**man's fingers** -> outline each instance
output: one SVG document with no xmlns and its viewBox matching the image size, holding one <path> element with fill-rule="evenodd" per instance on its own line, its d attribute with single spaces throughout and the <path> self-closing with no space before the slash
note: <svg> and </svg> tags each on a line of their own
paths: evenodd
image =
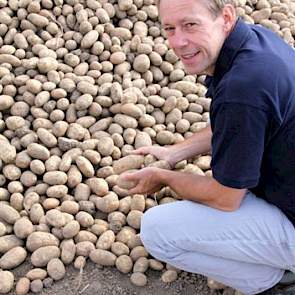
<svg viewBox="0 0 295 295">
<path fill-rule="evenodd" d="M 149 153 L 149 149 L 146 147 L 142 147 L 135 150 L 131 150 L 127 152 L 128 154 L 139 155 L 145 155 Z"/>
<path fill-rule="evenodd" d="M 136 181 L 138 179 L 137 172 L 125 172 L 121 174 L 120 177 L 125 180 L 128 181 Z"/>
<path fill-rule="evenodd" d="M 133 188 L 129 190 L 128 189 L 128 194 L 132 195 L 137 194 L 143 194 L 144 192 L 143 193 L 142 189 L 140 185 L 138 185 Z"/>
</svg>

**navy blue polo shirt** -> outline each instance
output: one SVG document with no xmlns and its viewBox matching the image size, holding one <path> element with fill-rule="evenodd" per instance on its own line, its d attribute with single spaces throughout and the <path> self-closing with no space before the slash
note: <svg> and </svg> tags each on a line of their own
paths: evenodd
<svg viewBox="0 0 295 295">
<path fill-rule="evenodd" d="M 214 178 L 223 185 L 235 188 L 247 188 L 258 196 L 279 207 L 295 225 L 295 50 L 272 32 L 258 25 L 248 25 L 239 19 L 234 29 L 225 41 L 217 60 L 214 75 L 206 79 L 208 90 L 206 96 L 212 98 L 210 117 L 213 134 L 212 141 L 212 160 L 211 165 Z"/>
</svg>

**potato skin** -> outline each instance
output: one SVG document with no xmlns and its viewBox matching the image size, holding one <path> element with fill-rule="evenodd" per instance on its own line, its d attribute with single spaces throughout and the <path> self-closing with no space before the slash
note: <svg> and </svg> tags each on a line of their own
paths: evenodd
<svg viewBox="0 0 295 295">
<path fill-rule="evenodd" d="M 100 265 L 105 266 L 114 266 L 117 258 L 114 254 L 108 251 L 100 249 L 96 249 L 92 251 L 91 251 L 89 256 L 92 261 Z"/>
<path fill-rule="evenodd" d="M 120 174 L 125 171 L 127 171 L 133 169 L 140 169 L 144 162 L 144 156 L 136 155 L 129 155 L 116 161 L 113 166 L 114 171 L 116 174 Z"/>
<path fill-rule="evenodd" d="M 15 247 L 6 252 L 0 259 L 0 268 L 4 270 L 9 270 L 14 268 L 18 266 L 22 263 L 23 263 L 27 256 L 27 251 L 22 247 L 19 246 Z"/>
<path fill-rule="evenodd" d="M 34 266 L 38 267 L 42 267 L 46 266 L 49 261 L 54 258 L 58 258 L 60 255 L 60 250 L 58 247 L 54 246 L 43 246 L 45 247 L 41 247 L 34 251 L 31 256 L 31 262 Z"/>
</svg>

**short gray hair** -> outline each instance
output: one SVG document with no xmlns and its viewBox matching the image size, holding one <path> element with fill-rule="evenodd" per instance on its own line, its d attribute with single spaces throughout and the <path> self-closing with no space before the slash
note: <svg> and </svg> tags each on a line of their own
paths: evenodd
<svg viewBox="0 0 295 295">
<path fill-rule="evenodd" d="M 235 8 L 237 5 L 238 0 L 195 0 L 197 1 L 205 3 L 210 11 L 214 17 L 217 17 L 221 12 L 225 6 L 229 4 L 234 6 Z M 158 9 L 159 11 L 160 1 L 162 0 L 155 0 Z"/>
</svg>

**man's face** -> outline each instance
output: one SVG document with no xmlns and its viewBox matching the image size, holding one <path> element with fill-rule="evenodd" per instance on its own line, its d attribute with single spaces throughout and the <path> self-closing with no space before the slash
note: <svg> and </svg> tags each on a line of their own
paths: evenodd
<svg viewBox="0 0 295 295">
<path fill-rule="evenodd" d="M 205 3 L 206 0 L 161 0 L 160 5 L 160 13 L 162 24 L 167 36 L 169 43 L 176 55 L 180 58 L 188 74 L 206 74 L 213 75 L 216 61 L 224 41 L 228 34 L 227 28 L 225 25 L 226 18 L 222 13 L 216 17 L 211 14 Z"/>
</svg>

